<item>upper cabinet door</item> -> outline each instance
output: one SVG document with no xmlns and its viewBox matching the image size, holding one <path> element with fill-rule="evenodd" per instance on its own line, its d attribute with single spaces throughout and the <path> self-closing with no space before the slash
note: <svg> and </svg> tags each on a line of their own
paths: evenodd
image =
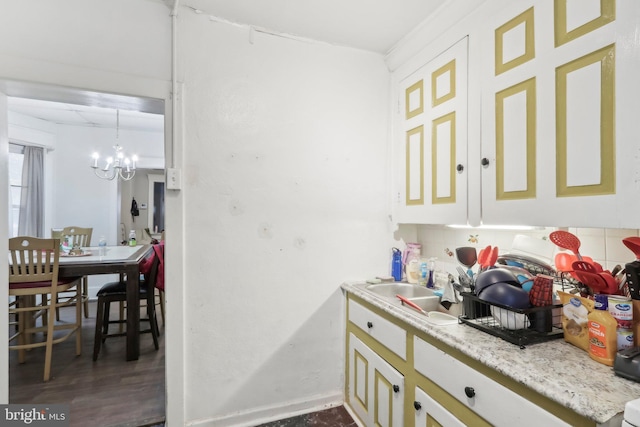
<svg viewBox="0 0 640 427">
<path fill-rule="evenodd" d="M 634 29 L 618 22 L 615 0 L 556 0 L 519 2 L 494 15 L 482 37 L 482 217 L 483 223 L 600 227 L 638 227 L 639 221 L 622 212 L 630 198 L 638 199 L 638 179 L 630 180 L 624 169 L 637 170 L 638 149 L 621 135 L 638 133 L 637 119 L 632 120 L 619 114 L 634 105 L 625 92 L 638 86 L 630 80 L 628 71 L 632 61 L 620 59 L 618 39 Z M 637 13 L 638 6 L 627 6 L 629 14 Z"/>
<path fill-rule="evenodd" d="M 397 83 L 396 99 L 397 105 L 394 123 L 393 151 L 394 155 L 394 221 L 402 223 L 467 223 L 467 48 L 467 38 L 464 38 L 436 57 L 412 69 L 408 65 L 395 73 L 394 78 Z"/>
</svg>

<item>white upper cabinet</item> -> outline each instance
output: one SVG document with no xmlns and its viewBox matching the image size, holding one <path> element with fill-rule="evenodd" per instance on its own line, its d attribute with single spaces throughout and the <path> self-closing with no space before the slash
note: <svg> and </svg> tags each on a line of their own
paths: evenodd
<svg viewBox="0 0 640 427">
<path fill-rule="evenodd" d="M 616 211 L 616 207 L 623 199 L 620 166 L 628 162 L 623 158 L 616 159 L 616 153 L 626 156 L 631 154 L 623 141 L 616 137 L 616 130 L 631 125 L 616 119 L 616 110 L 622 106 L 616 96 L 626 83 L 617 78 L 618 59 L 616 49 L 617 26 L 615 0 L 559 0 L 554 2 L 533 1 L 521 2 L 494 15 L 482 36 L 483 61 L 482 66 L 482 218 L 484 223 L 568 226 L 599 226 L 618 227 L 623 225 L 622 217 Z"/>
<path fill-rule="evenodd" d="M 406 143 L 406 162 L 396 159 L 398 170 L 394 205 L 396 222 L 435 223 L 507 224 L 627 228 L 640 228 L 640 110 L 638 106 L 640 87 L 637 71 L 640 67 L 639 43 L 635 35 L 640 31 L 640 2 L 605 0 L 529 0 L 486 2 L 462 23 L 454 24 L 453 29 L 468 35 L 468 84 L 464 96 L 469 103 L 456 109 L 456 115 L 465 114 L 469 123 L 460 125 L 470 133 L 462 139 L 456 134 L 455 164 L 466 166 L 461 174 L 454 173 L 455 201 L 438 198 L 447 191 L 436 168 L 443 164 L 451 169 L 450 159 L 427 155 L 440 145 L 436 120 L 445 115 L 428 102 L 423 102 L 423 110 L 414 115 L 406 115 L 420 104 L 409 98 L 408 110 L 397 111 L 396 116 L 403 119 L 394 140 L 395 147 Z M 398 96 L 412 87 L 442 65 L 429 64 L 399 79 Z M 456 47 L 442 46 L 443 56 L 453 53 Z M 423 147 L 425 155 L 414 158 L 413 153 Z M 440 209 L 448 203 L 452 210 Z M 477 120 L 481 126 L 470 126 Z"/>
<path fill-rule="evenodd" d="M 394 160 L 395 167 L 394 199 L 394 217 L 397 222 L 412 223 L 455 221 L 466 224 L 467 212 L 467 174 L 465 170 L 467 162 L 467 38 L 465 37 L 435 57 L 427 60 L 417 70 L 407 67 L 396 74 L 397 86 L 395 103 L 397 107 L 394 116 Z"/>
</svg>

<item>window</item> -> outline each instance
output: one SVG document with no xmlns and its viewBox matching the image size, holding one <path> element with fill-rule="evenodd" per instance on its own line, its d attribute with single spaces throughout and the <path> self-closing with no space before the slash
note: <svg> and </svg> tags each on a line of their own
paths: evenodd
<svg viewBox="0 0 640 427">
<path fill-rule="evenodd" d="M 22 186 L 22 172 L 24 156 L 24 146 L 11 143 L 9 145 L 9 230 L 9 236 L 14 237 L 18 235 L 18 225 Z"/>
</svg>

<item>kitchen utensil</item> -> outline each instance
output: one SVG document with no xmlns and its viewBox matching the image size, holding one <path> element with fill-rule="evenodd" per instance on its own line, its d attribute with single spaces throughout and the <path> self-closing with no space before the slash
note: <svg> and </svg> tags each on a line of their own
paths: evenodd
<svg viewBox="0 0 640 427">
<path fill-rule="evenodd" d="M 635 300 L 640 300 L 640 261 L 634 261 L 625 265 L 626 279 L 626 283 L 628 287 L 631 298 Z"/>
<path fill-rule="evenodd" d="M 408 299 L 396 293 L 396 297 L 401 300 L 402 303 L 407 305 L 412 308 L 422 313 L 423 314 L 428 315 L 428 313 L 419 306 Z"/>
<path fill-rule="evenodd" d="M 478 296 L 484 289 L 489 287 L 496 283 L 501 282 L 508 283 L 518 287 L 521 286 L 517 278 L 510 270 L 502 268 L 496 268 L 492 269 L 486 270 L 478 274 L 475 283 L 475 291 Z"/>
<path fill-rule="evenodd" d="M 489 245 L 480 251 L 480 255 L 478 259 L 478 262 L 480 266 L 480 270 L 483 270 L 487 268 L 488 264 L 488 259 L 490 256 L 491 250 L 491 246 Z"/>
<path fill-rule="evenodd" d="M 573 271 L 572 264 L 578 258 L 566 252 L 559 252 L 555 255 L 554 262 L 557 271 L 561 272 L 565 272 L 565 273 Z"/>
<path fill-rule="evenodd" d="M 468 275 L 462 268 L 458 266 L 456 268 L 459 274 L 459 281 L 461 286 L 468 290 L 469 290 L 473 289 L 474 283 L 473 281 Z"/>
<path fill-rule="evenodd" d="M 513 284 L 504 282 L 498 282 L 482 290 L 478 296 L 481 299 L 490 303 L 518 309 L 525 309 L 530 307 L 529 294 L 519 286 L 514 286 Z"/>
<path fill-rule="evenodd" d="M 578 258 L 578 260 L 582 260 L 582 256 L 580 255 L 579 250 L 581 243 L 577 236 L 573 234 L 566 231 L 558 230 L 550 233 L 549 237 L 551 241 L 561 248 L 571 250 Z"/>
<path fill-rule="evenodd" d="M 498 257 L 498 247 L 493 247 L 491 251 L 491 253 L 488 259 L 488 268 L 494 267 Z"/>
<path fill-rule="evenodd" d="M 578 260 L 577 256 L 564 252 L 558 252 L 555 257 L 555 265 L 557 270 L 561 272 L 570 272 L 573 270 L 572 263 Z M 595 263 L 591 257 L 586 256 L 581 259 L 591 264 L 595 267 L 597 271 L 602 271 L 601 265 Z"/>
<path fill-rule="evenodd" d="M 593 292 L 604 293 L 609 292 L 610 284 L 604 276 L 606 273 L 600 274 L 593 264 L 583 261 L 575 261 L 572 265 L 573 269 L 573 273 L 578 280 L 589 287 Z M 615 288 L 615 279 L 613 287 Z M 613 292 L 617 291 L 617 287 Z"/>
<path fill-rule="evenodd" d="M 486 259 L 485 254 L 485 249 L 487 248 L 482 248 L 478 253 L 478 257 L 479 273 L 481 269 L 482 271 L 482 267 L 485 259 Z"/>
<path fill-rule="evenodd" d="M 540 274 L 535 277 L 533 281 L 533 285 L 529 293 L 529 298 L 532 305 L 537 306 L 544 306 L 551 305 L 553 300 L 553 277 L 545 275 Z"/>
<path fill-rule="evenodd" d="M 599 272 L 598 274 L 602 277 L 603 277 L 607 285 L 607 290 L 603 293 L 610 294 L 610 295 L 617 294 L 619 291 L 619 286 L 614 276 L 607 272 Z"/>
<path fill-rule="evenodd" d="M 475 247 L 459 247 L 455 249 L 457 260 L 467 268 L 467 273 L 469 277 L 473 278 L 473 272 L 471 268 L 477 263 L 477 252 Z"/>
<path fill-rule="evenodd" d="M 627 237 L 622 240 L 624 245 L 633 252 L 636 257 L 637 260 L 640 260 L 640 237 Z"/>
</svg>

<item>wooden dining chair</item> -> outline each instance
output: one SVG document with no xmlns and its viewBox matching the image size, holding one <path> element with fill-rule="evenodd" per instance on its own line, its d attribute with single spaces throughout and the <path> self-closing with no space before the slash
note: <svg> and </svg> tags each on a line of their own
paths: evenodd
<svg viewBox="0 0 640 427">
<path fill-rule="evenodd" d="M 17 303 L 9 308 L 9 314 L 17 314 L 18 330 L 9 337 L 9 349 L 18 351 L 18 363 L 25 363 L 25 351 L 39 347 L 45 347 L 44 382 L 49 381 L 51 372 L 53 345 L 66 340 L 75 333 L 76 341 L 76 355 L 81 355 L 81 312 L 79 284 L 82 277 L 58 279 L 60 239 L 44 239 L 24 236 L 9 239 L 9 297 L 16 297 Z M 55 308 L 74 304 L 76 308 L 74 323 L 57 323 L 55 317 Z M 58 302 L 58 293 L 65 291 L 75 291 L 75 297 L 66 299 L 62 302 Z M 43 333 L 42 340 L 37 340 L 39 332 Z M 41 318 L 41 326 L 37 326 L 38 318 Z M 43 296 L 38 303 L 38 296 Z"/>
<path fill-rule="evenodd" d="M 71 246 L 78 245 L 81 247 L 87 247 L 91 246 L 91 240 L 93 228 L 87 227 L 70 226 L 63 228 L 60 232 L 60 238 L 63 239 L 67 236 L 70 240 L 69 243 Z M 88 281 L 88 276 L 83 276 L 81 286 L 82 301 L 85 319 L 89 317 L 89 304 Z M 60 321 L 59 309 L 56 313 L 56 319 Z M 65 297 L 65 295 L 61 295 L 61 297 Z M 53 229 L 52 231 L 52 237 L 53 235 Z"/>
<path fill-rule="evenodd" d="M 126 319 L 121 316 L 116 320 L 110 320 L 110 307 L 112 302 L 119 302 L 121 306 L 126 300 L 126 280 L 104 284 L 97 294 L 98 298 L 94 342 L 93 361 L 97 360 L 100 351 L 107 338 L 126 336 L 126 331 L 121 327 L 126 324 Z M 145 306 L 147 317 L 139 320 L 143 322 L 149 322 L 149 329 L 140 329 L 140 333 L 151 333 L 155 349 L 159 349 L 158 337 L 159 331 L 155 308 L 155 289 L 159 271 L 160 260 L 155 251 L 148 257 L 141 261 L 140 271 L 144 273 L 145 278 L 140 284 L 138 298 L 141 307 Z M 121 326 L 118 332 L 109 333 L 109 327 L 113 323 Z"/>
</svg>

